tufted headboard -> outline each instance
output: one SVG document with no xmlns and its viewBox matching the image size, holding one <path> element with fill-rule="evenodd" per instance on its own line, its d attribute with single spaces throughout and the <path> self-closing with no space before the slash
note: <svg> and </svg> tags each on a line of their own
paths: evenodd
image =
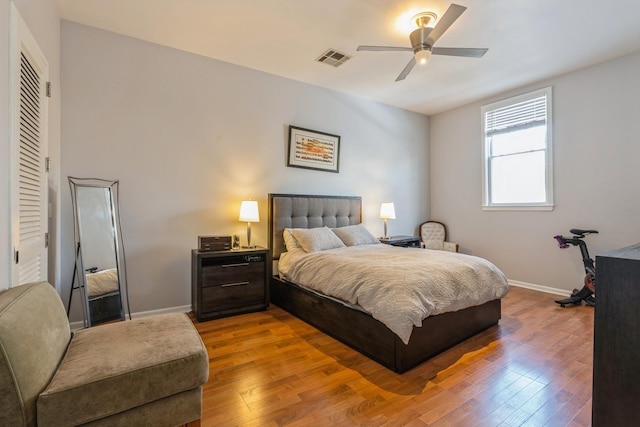
<svg viewBox="0 0 640 427">
<path fill-rule="evenodd" d="M 273 260 L 279 259 L 281 253 L 285 251 L 283 232 L 285 228 L 313 228 L 326 226 L 332 228 L 347 226 L 361 223 L 362 198 L 354 196 L 334 196 L 279 194 L 269 194 L 269 245 L 271 249 Z"/>
</svg>

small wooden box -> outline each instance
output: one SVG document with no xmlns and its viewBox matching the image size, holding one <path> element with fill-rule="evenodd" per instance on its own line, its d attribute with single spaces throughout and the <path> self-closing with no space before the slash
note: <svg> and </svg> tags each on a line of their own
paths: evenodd
<svg viewBox="0 0 640 427">
<path fill-rule="evenodd" d="M 211 235 L 209 236 L 198 236 L 198 250 L 206 252 L 215 251 L 226 251 L 232 249 L 232 236 L 217 236 Z"/>
</svg>

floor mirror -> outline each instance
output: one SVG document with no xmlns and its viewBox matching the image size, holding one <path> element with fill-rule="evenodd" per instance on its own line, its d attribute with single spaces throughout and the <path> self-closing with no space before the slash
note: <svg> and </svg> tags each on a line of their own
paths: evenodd
<svg viewBox="0 0 640 427">
<path fill-rule="evenodd" d="M 118 180 L 68 177 L 71 193 L 74 220 L 75 264 L 67 311 L 69 312 L 74 291 L 78 290 L 81 297 L 85 328 L 102 323 L 118 320 L 125 320 L 127 311 L 131 319 L 128 299 L 125 256 L 120 223 L 118 195 Z"/>
</svg>

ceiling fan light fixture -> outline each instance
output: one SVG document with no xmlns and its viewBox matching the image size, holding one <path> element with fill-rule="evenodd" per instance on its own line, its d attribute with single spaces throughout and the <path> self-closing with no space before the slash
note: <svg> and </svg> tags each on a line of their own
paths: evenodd
<svg viewBox="0 0 640 427">
<path fill-rule="evenodd" d="M 423 49 L 421 50 L 417 50 L 414 55 L 415 55 L 415 59 L 418 64 L 422 65 L 426 65 L 429 61 L 432 53 L 430 49 Z"/>
</svg>

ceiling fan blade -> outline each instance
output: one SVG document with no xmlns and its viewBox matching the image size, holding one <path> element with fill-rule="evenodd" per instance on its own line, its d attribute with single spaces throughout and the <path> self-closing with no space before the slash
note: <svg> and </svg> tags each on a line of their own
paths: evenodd
<svg viewBox="0 0 640 427">
<path fill-rule="evenodd" d="M 489 50 L 486 48 L 444 48 L 436 47 L 432 49 L 432 54 L 437 55 L 457 56 L 462 57 L 470 57 L 479 58 L 483 56 Z"/>
<path fill-rule="evenodd" d="M 404 80 L 414 67 L 416 64 L 415 57 L 412 57 L 411 59 L 402 71 L 398 76 L 395 81 L 399 81 Z"/>
<path fill-rule="evenodd" d="M 466 9 L 466 7 L 459 5 L 455 4 L 451 4 L 450 6 L 442 17 L 437 23 L 426 39 L 426 43 L 430 46 L 433 46 L 434 44 L 442 35 L 459 17 Z"/>
<path fill-rule="evenodd" d="M 403 47 L 381 46 L 374 46 L 362 45 L 357 47 L 357 51 L 413 51 L 413 49 L 409 47 Z"/>
</svg>

